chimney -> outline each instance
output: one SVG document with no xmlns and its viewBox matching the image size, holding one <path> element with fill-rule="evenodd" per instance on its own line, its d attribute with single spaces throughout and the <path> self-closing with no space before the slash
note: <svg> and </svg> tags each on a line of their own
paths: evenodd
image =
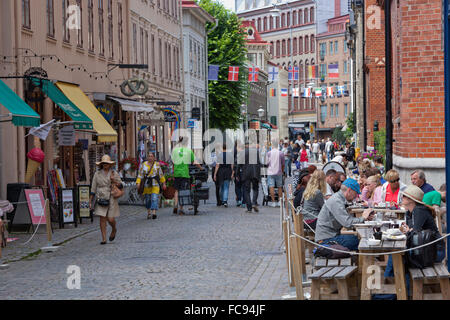
<svg viewBox="0 0 450 320">
<path fill-rule="evenodd" d="M 335 0 L 335 17 L 341 16 L 341 0 Z"/>
</svg>

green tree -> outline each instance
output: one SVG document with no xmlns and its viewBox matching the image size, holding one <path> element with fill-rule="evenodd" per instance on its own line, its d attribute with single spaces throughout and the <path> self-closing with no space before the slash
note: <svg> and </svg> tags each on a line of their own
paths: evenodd
<svg viewBox="0 0 450 320">
<path fill-rule="evenodd" d="M 235 130 L 241 120 L 240 111 L 240 106 L 244 103 L 248 90 L 248 86 L 247 77 L 248 71 L 244 70 L 244 64 L 247 58 L 245 31 L 241 25 L 241 21 L 234 12 L 225 8 L 222 4 L 209 0 L 200 0 L 198 4 L 210 14 L 218 20 L 218 25 L 208 36 L 208 63 L 214 65 L 219 65 L 219 81 L 209 81 L 209 95 L 210 127 L 224 130 L 229 128 Z M 223 81 L 228 79 L 228 66 L 239 66 L 239 81 L 233 82 Z M 214 23 L 207 26 L 208 31 L 214 28 Z"/>
<path fill-rule="evenodd" d="M 356 129 L 354 125 L 354 112 L 350 113 L 346 120 L 347 128 L 345 132 L 345 136 L 350 142 L 350 140 L 356 132 Z"/>
<path fill-rule="evenodd" d="M 335 128 L 334 132 L 333 130 L 332 139 L 335 140 L 336 140 L 341 144 L 345 143 L 346 138 L 345 134 L 342 130 L 341 128 Z"/>
</svg>

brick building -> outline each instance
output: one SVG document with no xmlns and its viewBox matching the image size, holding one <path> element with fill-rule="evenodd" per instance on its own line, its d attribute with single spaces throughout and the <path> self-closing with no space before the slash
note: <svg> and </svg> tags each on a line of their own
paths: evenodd
<svg viewBox="0 0 450 320">
<path fill-rule="evenodd" d="M 394 124 L 393 131 L 395 141 L 393 145 L 393 167 L 399 171 L 401 180 L 410 184 L 410 173 L 415 169 L 420 168 L 424 170 L 427 177 L 427 181 L 437 188 L 445 181 L 445 138 L 444 113 L 445 98 L 444 79 L 444 54 L 442 40 L 442 0 L 425 0 L 421 1 L 409 0 L 393 0 L 391 5 L 392 11 L 391 21 L 392 31 L 392 62 L 393 100 L 392 104 L 393 120 Z"/>
</svg>

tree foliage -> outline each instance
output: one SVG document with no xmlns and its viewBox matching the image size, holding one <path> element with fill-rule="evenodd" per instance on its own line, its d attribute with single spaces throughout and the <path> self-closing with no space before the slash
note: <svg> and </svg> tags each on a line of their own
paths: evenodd
<svg viewBox="0 0 450 320">
<path fill-rule="evenodd" d="M 227 9 L 221 4 L 212 0 L 200 0 L 198 4 L 210 14 L 218 20 L 218 25 L 208 36 L 208 63 L 212 65 L 219 65 L 219 81 L 209 81 L 209 98 L 210 120 L 210 127 L 224 130 L 229 128 L 236 129 L 240 120 L 240 106 L 244 103 L 248 87 L 244 65 L 246 60 L 245 31 L 241 26 L 241 22 L 235 13 Z M 234 82 L 222 81 L 228 79 L 228 66 L 239 66 L 239 81 Z M 207 32 L 215 27 L 214 23 L 207 26 Z"/>
<path fill-rule="evenodd" d="M 345 136 L 349 141 L 353 136 L 355 132 L 356 134 L 356 129 L 354 125 L 354 112 L 350 113 L 346 120 L 347 128 L 345 132 Z"/>
</svg>

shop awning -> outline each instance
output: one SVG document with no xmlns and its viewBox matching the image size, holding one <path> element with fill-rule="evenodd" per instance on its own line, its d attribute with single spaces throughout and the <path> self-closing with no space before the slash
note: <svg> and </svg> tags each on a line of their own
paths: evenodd
<svg viewBox="0 0 450 320">
<path fill-rule="evenodd" d="M 126 111 L 137 112 L 152 112 L 155 110 L 149 105 L 144 103 L 126 99 L 124 99 L 113 97 L 108 96 L 108 99 L 110 99 L 117 102 L 121 105 L 122 109 Z"/>
<path fill-rule="evenodd" d="M 71 118 L 74 123 L 75 129 L 79 129 L 92 130 L 93 126 L 92 120 L 84 113 L 71 101 L 49 80 L 32 78 L 33 83 L 37 86 L 41 87 L 43 92 L 56 104 Z"/>
<path fill-rule="evenodd" d="M 117 142 L 117 133 L 105 119 L 93 104 L 91 101 L 77 85 L 66 83 L 61 82 L 57 82 L 56 85 L 64 94 L 69 99 L 92 120 L 94 129 L 98 135 L 98 142 Z"/>
<path fill-rule="evenodd" d="M 38 114 L 28 105 L 12 90 L 0 79 L 0 103 L 11 112 L 12 116 L 12 123 L 16 126 L 35 127 L 40 125 L 40 115 Z"/>
</svg>

